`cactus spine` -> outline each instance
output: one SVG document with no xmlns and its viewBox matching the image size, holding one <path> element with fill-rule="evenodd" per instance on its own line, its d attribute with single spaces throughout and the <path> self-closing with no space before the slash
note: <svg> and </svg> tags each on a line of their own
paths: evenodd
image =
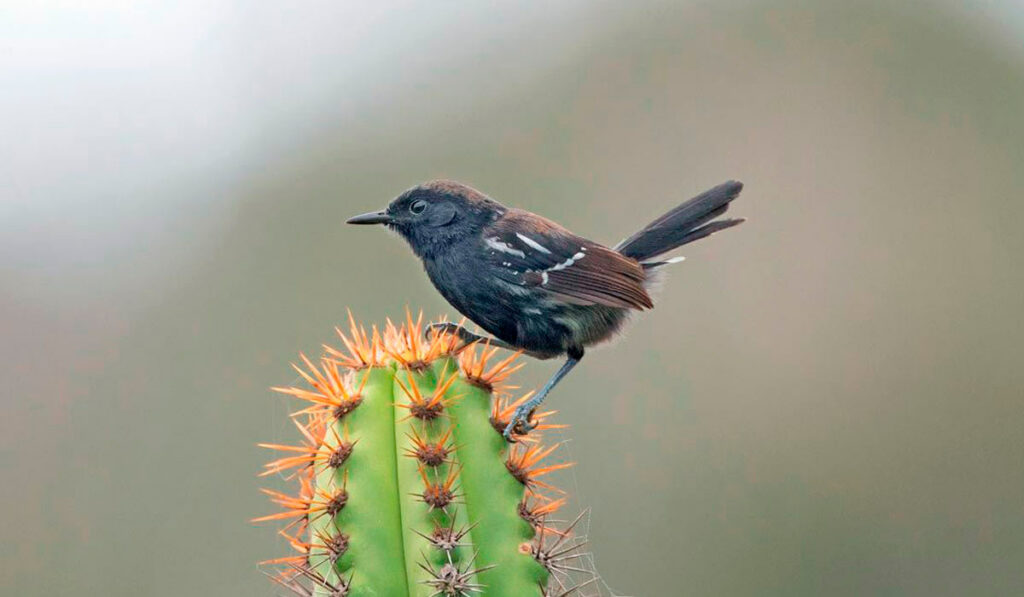
<svg viewBox="0 0 1024 597">
<path fill-rule="evenodd" d="M 284 454 L 267 465 L 262 475 L 279 474 L 297 484 L 297 496 L 263 489 L 283 511 L 253 520 L 287 522 L 281 532 L 297 554 L 265 563 L 283 566 L 271 579 L 303 597 L 384 596 L 388 597 L 568 595 L 594 579 L 573 587 L 570 577 L 583 544 L 571 538 L 573 528 L 552 532 L 547 517 L 565 502 L 560 492 L 539 478 L 569 463 L 542 464 L 558 445 L 544 449 L 535 443 L 540 430 L 558 427 L 545 422 L 552 412 L 534 414 L 537 428 L 527 436 L 516 434 L 510 444 L 499 433 L 517 404 L 500 397 L 503 382 L 518 366 L 515 354 L 498 362 L 495 349 L 484 346 L 463 347 L 454 336 L 439 334 L 425 340 L 421 318 L 368 333 L 350 318 L 350 332 L 340 335 L 345 350 L 328 347 L 317 363 L 303 356 L 297 369 L 304 383 L 301 387 L 274 388 L 307 404 L 291 415 L 302 435 L 302 445 L 260 444 Z"/>
</svg>

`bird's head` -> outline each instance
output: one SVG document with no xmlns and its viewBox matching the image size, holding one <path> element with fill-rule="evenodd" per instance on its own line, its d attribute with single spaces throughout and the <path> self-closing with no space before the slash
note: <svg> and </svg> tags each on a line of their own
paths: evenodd
<svg viewBox="0 0 1024 597">
<path fill-rule="evenodd" d="M 431 258 L 448 245 L 478 233 L 505 212 L 506 208 L 473 188 L 454 181 L 441 180 L 424 183 L 406 191 L 393 200 L 385 210 L 364 214 L 350 218 L 346 223 L 363 225 L 382 224 L 396 231 L 407 240 L 418 256 L 425 258 Z"/>
</svg>

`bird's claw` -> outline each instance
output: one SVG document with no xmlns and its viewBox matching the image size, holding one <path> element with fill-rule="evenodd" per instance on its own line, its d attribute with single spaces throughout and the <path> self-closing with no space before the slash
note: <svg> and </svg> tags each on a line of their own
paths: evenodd
<svg viewBox="0 0 1024 597">
<path fill-rule="evenodd" d="M 440 322 L 438 323 L 432 323 L 426 326 L 423 333 L 426 340 L 431 340 L 435 334 L 439 334 L 448 333 L 457 336 L 463 344 L 470 344 L 476 337 L 461 326 L 457 324 L 449 322 Z"/>
<path fill-rule="evenodd" d="M 537 426 L 537 423 L 531 420 L 533 413 L 533 407 L 522 405 L 515 410 L 504 430 L 503 435 L 506 440 L 511 441 L 511 437 L 513 432 L 519 435 L 525 436 Z"/>
</svg>

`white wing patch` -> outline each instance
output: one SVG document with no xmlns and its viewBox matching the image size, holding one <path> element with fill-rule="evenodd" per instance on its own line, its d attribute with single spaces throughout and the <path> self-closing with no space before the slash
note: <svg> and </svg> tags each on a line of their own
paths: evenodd
<svg viewBox="0 0 1024 597">
<path fill-rule="evenodd" d="M 545 254 L 550 254 L 551 252 L 547 248 L 528 237 L 522 234 L 517 232 L 516 235 L 521 241 L 535 250 L 539 251 Z"/>
<path fill-rule="evenodd" d="M 484 240 L 487 246 L 494 250 L 513 255 L 521 258 L 525 258 L 525 253 L 500 240 L 498 237 L 489 237 Z"/>
<path fill-rule="evenodd" d="M 553 266 L 546 271 L 557 271 L 565 269 L 573 265 L 577 261 L 584 258 L 586 255 L 582 250 L 564 261 Z"/>
<path fill-rule="evenodd" d="M 547 285 L 550 280 L 550 273 L 566 269 L 570 267 L 580 260 L 586 257 L 585 248 L 581 248 L 581 250 L 565 260 L 545 269 L 539 270 L 527 270 L 527 273 L 535 274 L 540 273 L 541 285 Z"/>
</svg>

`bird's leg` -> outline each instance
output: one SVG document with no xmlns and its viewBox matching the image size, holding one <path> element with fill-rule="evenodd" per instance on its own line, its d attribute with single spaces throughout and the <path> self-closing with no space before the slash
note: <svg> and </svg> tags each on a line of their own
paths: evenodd
<svg viewBox="0 0 1024 597">
<path fill-rule="evenodd" d="M 513 351 L 521 350 L 519 348 L 493 337 L 489 338 L 470 332 L 460 325 L 450 322 L 431 323 L 425 328 L 424 333 L 428 340 L 434 333 L 448 333 L 456 335 L 462 342 L 468 345 L 474 342 L 478 342 L 485 343 L 492 346 Z"/>
<path fill-rule="evenodd" d="M 533 412 L 545 399 L 550 392 L 582 359 L 584 352 L 582 348 L 573 348 L 568 351 L 568 359 L 536 395 L 516 408 L 503 433 L 506 440 L 510 439 L 511 434 L 520 425 L 527 433 L 531 428 L 529 418 Z"/>
</svg>

